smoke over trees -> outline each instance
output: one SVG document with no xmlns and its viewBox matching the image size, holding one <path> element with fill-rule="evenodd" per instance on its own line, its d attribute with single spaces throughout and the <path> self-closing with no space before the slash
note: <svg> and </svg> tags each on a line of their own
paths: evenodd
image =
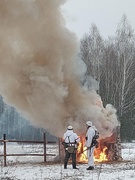
<svg viewBox="0 0 135 180">
<path fill-rule="evenodd" d="M 80 61 L 76 58 L 79 43 L 76 38 L 75 34 L 69 31 L 65 26 L 65 23 L 59 7 L 66 1 L 60 0 L 40 0 L 36 1 L 30 0 L 25 1 L 11 0 L 13 1 L 2 0 L 0 3 L 0 21 L 1 25 L 0 34 L 0 93 L 6 103 L 14 107 L 20 112 L 36 126 L 43 127 L 58 136 L 62 135 L 67 125 L 72 124 L 78 132 L 84 131 L 83 126 L 87 120 L 91 120 L 98 129 L 100 133 L 101 137 L 105 137 L 110 136 L 113 130 L 118 124 L 115 107 L 117 110 L 117 114 L 121 124 L 121 130 L 122 138 L 130 140 L 134 137 L 135 108 L 134 110 L 135 100 L 134 92 L 135 84 L 135 36 L 133 31 L 127 20 L 125 14 L 122 18 L 117 28 L 115 37 L 110 37 L 105 41 L 101 36 L 97 27 L 93 24 L 89 33 L 82 38 L 80 45 Z M 14 128 L 16 124 L 13 118 L 18 116 L 13 108 L 6 108 L 0 105 L 1 119 L 1 127 L 4 120 L 3 113 L 8 121 L 8 126 Z M 22 126 L 20 121 L 17 126 Z"/>
<path fill-rule="evenodd" d="M 6 103 L 14 107 L 36 126 L 45 128 L 57 136 L 62 136 L 69 123 L 74 126 L 74 130 L 81 132 L 85 130 L 84 126 L 87 120 L 91 120 L 93 123 L 99 130 L 101 137 L 106 137 L 111 135 L 113 130 L 118 124 L 116 113 L 114 108 L 109 105 L 104 108 L 102 104 L 101 98 L 94 89 L 90 90 L 83 85 L 82 80 L 84 85 L 88 84 L 83 78 L 84 73 L 83 62 L 81 66 L 76 59 L 79 43 L 74 33 L 67 29 L 61 12 L 61 7 L 65 1 L 63 0 L 19 0 L 11 0 L 13 1 L 2 0 L 0 3 L 0 24 L 1 22 L 0 35 L 0 93 Z M 99 60 L 101 44 L 98 43 L 102 41 L 101 40 L 95 27 L 93 27 L 93 35 L 92 40 L 96 46 L 100 45 L 92 55 L 96 60 L 93 66 L 95 68 L 93 72 L 94 78 L 100 79 L 99 69 L 100 67 Z M 97 35 L 96 39 L 93 38 Z"/>
<path fill-rule="evenodd" d="M 80 43 L 80 58 L 85 62 L 87 69 L 84 80 L 89 90 L 90 89 L 94 89 L 98 92 L 102 99 L 104 106 L 109 102 L 117 109 L 118 118 L 121 124 L 121 136 L 123 140 L 130 140 L 135 138 L 135 90 L 134 92 L 135 86 L 135 37 L 134 32 L 128 21 L 126 16 L 124 14 L 119 23 L 114 37 L 110 37 L 106 40 L 103 39 L 100 34 L 96 25 L 92 24 L 89 34 L 85 34 Z M 11 138 L 14 133 L 13 139 L 16 136 L 22 138 L 30 137 L 34 136 L 34 138 L 41 137 L 42 132 L 44 131 L 43 129 L 35 128 L 29 124 L 29 122 L 19 115 L 14 108 L 9 106 L 5 105 L 1 97 L 0 102 L 0 126 L 2 130 L 2 133 L 6 133 L 10 135 Z M 35 133 L 37 136 L 35 137 Z"/>
<path fill-rule="evenodd" d="M 117 109 L 117 113 L 119 120 L 121 124 L 121 134 L 123 140 L 130 140 L 135 138 L 135 90 L 134 92 L 135 86 L 135 70 L 134 72 L 135 66 L 135 36 L 134 32 L 129 23 L 125 14 L 124 14 L 118 25 L 115 36 L 114 37 L 110 37 L 106 40 L 102 39 L 96 27 L 92 25 L 91 30 L 88 34 L 83 37 L 81 41 L 80 51 L 80 55 L 82 59 L 87 65 L 87 74 L 91 76 L 97 80 L 99 84 L 99 88 L 98 92 L 101 97 L 105 106 L 109 101 Z"/>
</svg>

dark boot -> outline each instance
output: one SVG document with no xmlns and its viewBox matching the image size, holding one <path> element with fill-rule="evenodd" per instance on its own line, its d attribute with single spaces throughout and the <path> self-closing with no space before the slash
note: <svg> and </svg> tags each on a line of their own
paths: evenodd
<svg viewBox="0 0 135 180">
<path fill-rule="evenodd" d="M 73 163 L 73 169 L 80 169 L 76 167 L 76 163 Z"/>
<path fill-rule="evenodd" d="M 64 169 L 67 169 L 67 162 L 64 162 Z"/>
<path fill-rule="evenodd" d="M 73 163 L 72 167 L 73 165 L 73 169 L 80 169 L 76 167 L 76 163 Z"/>
<path fill-rule="evenodd" d="M 86 169 L 89 170 L 94 170 L 94 167 L 92 166 L 90 166 Z"/>
</svg>

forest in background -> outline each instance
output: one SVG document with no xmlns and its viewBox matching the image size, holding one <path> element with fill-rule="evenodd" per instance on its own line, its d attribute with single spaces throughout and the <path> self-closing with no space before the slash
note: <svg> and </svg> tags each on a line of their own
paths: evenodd
<svg viewBox="0 0 135 180">
<path fill-rule="evenodd" d="M 6 134 L 7 139 L 25 140 L 43 140 L 43 133 L 46 133 L 46 136 L 47 140 L 52 141 L 54 141 L 58 139 L 47 130 L 42 128 L 36 127 L 30 123 L 31 122 L 27 120 L 17 112 L 15 108 L 6 104 L 3 101 L 3 99 L 0 95 L 0 139 L 4 138 L 3 137 L 3 134 Z"/>
<path fill-rule="evenodd" d="M 95 24 L 92 24 L 89 33 L 84 35 L 85 36 L 81 39 L 80 46 L 80 52 L 79 57 L 84 61 L 87 66 L 87 77 L 95 81 L 93 84 L 93 88 L 97 90 L 97 92 L 101 97 L 104 107 L 108 104 L 112 104 L 116 108 L 117 112 L 118 119 L 121 125 L 121 137 L 123 141 L 130 141 L 135 138 L 135 36 L 134 31 L 131 26 L 125 14 L 124 14 L 118 24 L 115 36 L 111 36 L 104 40 L 100 34 L 98 29 Z"/>
<path fill-rule="evenodd" d="M 82 60 L 86 64 L 87 68 L 85 78 L 83 84 L 87 84 L 88 89 L 95 89 L 100 96 L 103 102 L 104 107 L 108 104 L 112 104 L 116 108 L 117 112 L 118 119 L 121 125 L 121 137 L 123 141 L 130 141 L 135 139 L 135 75 L 135 36 L 134 31 L 131 26 L 127 19 L 126 15 L 123 15 L 117 27 L 115 36 L 111 36 L 107 39 L 103 39 L 99 32 L 99 31 L 95 24 L 92 24 L 90 28 L 89 33 L 84 35 L 80 42 L 80 50 L 78 58 Z M 46 130 L 41 128 L 35 127 L 27 120 L 18 113 L 15 108 L 5 104 L 3 101 L 2 97 L 0 97 L 0 137 L 1 139 L 3 134 L 7 134 L 7 138 L 18 139 L 22 139 L 37 140 L 42 139 L 43 132 L 47 132 L 47 139 L 51 140 L 57 138 Z"/>
</svg>

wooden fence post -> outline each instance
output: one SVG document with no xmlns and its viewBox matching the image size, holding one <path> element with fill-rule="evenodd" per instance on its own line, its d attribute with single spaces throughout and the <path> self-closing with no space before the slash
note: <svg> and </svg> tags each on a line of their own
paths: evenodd
<svg viewBox="0 0 135 180">
<path fill-rule="evenodd" d="M 44 132 L 43 136 L 44 146 L 44 164 L 46 161 L 46 134 Z"/>
<path fill-rule="evenodd" d="M 6 140 L 5 142 L 6 138 L 6 134 L 3 134 L 4 146 L 4 166 L 6 166 Z"/>
<path fill-rule="evenodd" d="M 58 142 L 59 144 L 59 159 L 61 163 L 61 140 L 60 137 Z"/>
</svg>

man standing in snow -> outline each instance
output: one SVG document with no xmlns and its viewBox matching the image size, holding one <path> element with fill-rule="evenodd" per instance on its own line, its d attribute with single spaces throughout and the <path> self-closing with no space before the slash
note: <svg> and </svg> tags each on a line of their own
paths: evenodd
<svg viewBox="0 0 135 180">
<path fill-rule="evenodd" d="M 63 140 L 65 144 L 65 152 L 64 165 L 64 169 L 67 169 L 67 164 L 70 157 L 71 155 L 72 159 L 72 165 L 73 169 L 78 169 L 76 166 L 76 155 L 77 145 L 80 141 L 80 139 L 77 134 L 73 132 L 73 128 L 72 126 L 68 126 L 67 131 L 64 133 Z"/>
<path fill-rule="evenodd" d="M 87 121 L 86 124 L 87 129 L 86 136 L 86 141 L 85 145 L 87 148 L 87 152 L 88 162 L 89 168 L 88 166 L 87 170 L 93 170 L 94 168 L 94 152 L 95 146 L 94 146 L 92 141 L 94 136 L 95 136 L 95 131 L 93 127 L 92 126 L 92 122 L 91 121 Z"/>
</svg>

